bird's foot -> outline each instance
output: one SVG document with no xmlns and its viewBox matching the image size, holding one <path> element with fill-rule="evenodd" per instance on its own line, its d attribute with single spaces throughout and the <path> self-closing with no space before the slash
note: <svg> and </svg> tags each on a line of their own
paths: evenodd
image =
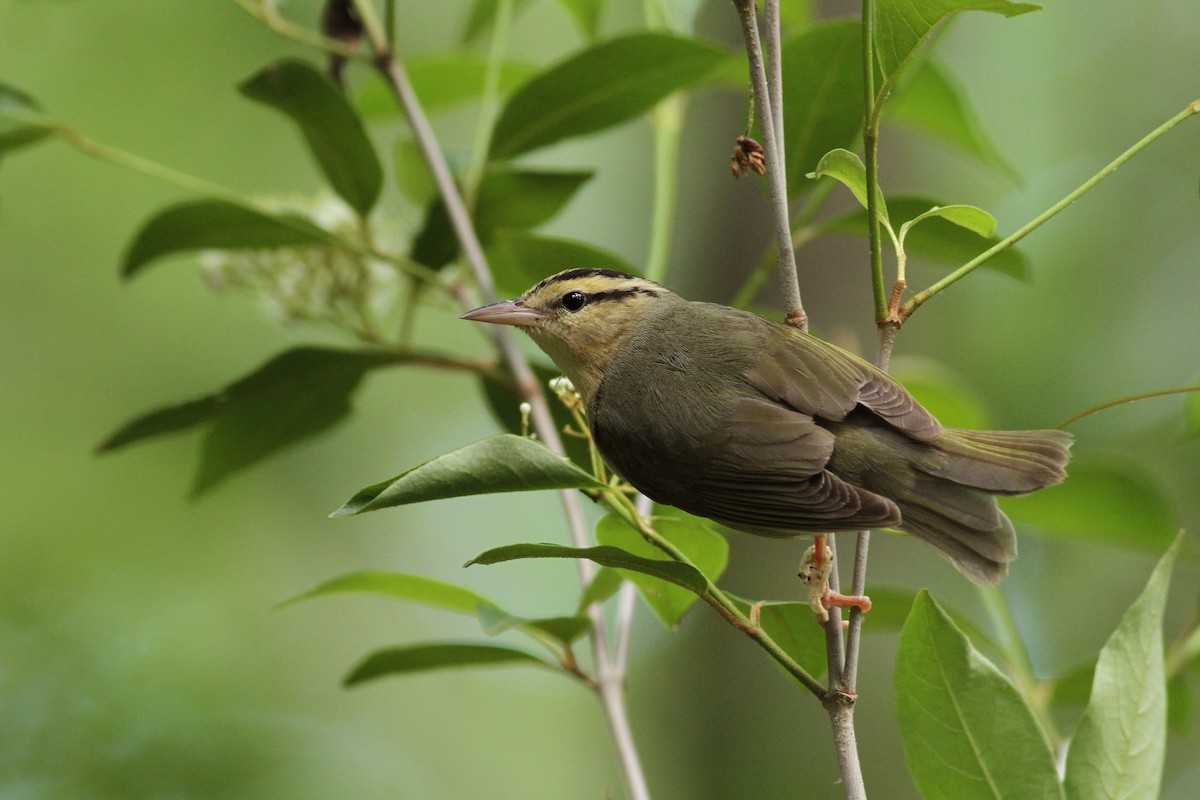
<svg viewBox="0 0 1200 800">
<path fill-rule="evenodd" d="M 829 587 L 829 580 L 833 566 L 833 552 L 824 542 L 824 536 L 819 536 L 816 543 L 807 549 L 802 559 L 799 571 L 800 580 L 808 586 L 808 602 L 819 622 L 823 624 L 828 621 L 828 609 L 833 607 L 844 608 L 859 608 L 864 614 L 871 609 L 871 601 L 864 595 L 845 595 L 835 591 Z"/>
</svg>

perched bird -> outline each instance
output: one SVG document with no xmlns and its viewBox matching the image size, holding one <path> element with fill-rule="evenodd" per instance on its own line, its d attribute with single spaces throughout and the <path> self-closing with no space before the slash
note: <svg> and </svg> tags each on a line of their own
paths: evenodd
<svg viewBox="0 0 1200 800">
<path fill-rule="evenodd" d="M 611 469 L 651 499 L 753 534 L 780 537 L 891 526 L 925 540 L 969 578 L 980 583 L 998 582 L 1017 553 L 1014 530 L 992 496 L 1026 493 L 1062 481 L 1071 437 L 1062 431 L 975 431 L 945 428 L 894 379 L 857 356 L 798 330 L 731 307 L 687 300 L 656 283 L 609 269 L 570 269 L 542 280 L 519 298 L 487 305 L 464 314 L 463 319 L 522 327 L 581 392 L 594 442 Z"/>
</svg>

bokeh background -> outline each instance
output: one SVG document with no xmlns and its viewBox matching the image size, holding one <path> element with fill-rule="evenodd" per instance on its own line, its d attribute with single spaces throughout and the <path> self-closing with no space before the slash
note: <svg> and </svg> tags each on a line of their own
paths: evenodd
<svg viewBox="0 0 1200 800">
<path fill-rule="evenodd" d="M 200 282 L 195 259 L 176 258 L 123 285 L 116 265 L 137 225 L 183 192 L 48 143 L 4 160 L 0 177 L 0 798 L 554 798 L 619 796 L 621 785 L 597 703 L 575 684 L 526 670 L 444 672 L 341 690 L 339 680 L 360 656 L 379 646 L 437 638 L 479 637 L 474 623 L 358 596 L 276 608 L 278 603 L 336 574 L 368 567 L 418 573 L 466 584 L 521 614 L 564 613 L 574 607 L 575 573 L 568 563 L 461 568 L 477 552 L 506 542 L 562 540 L 557 501 L 551 494 L 453 500 L 333 522 L 325 516 L 359 488 L 495 430 L 470 379 L 414 369 L 381 372 L 368 379 L 350 422 L 249 471 L 198 501 L 187 498 L 199 440 L 189 433 L 98 458 L 92 448 L 132 414 L 213 391 L 292 343 L 341 341 L 322 329 L 281 327 L 253 296 L 216 296 Z M 1200 293 L 1200 121 L 1182 125 L 1024 243 L 1036 276 L 1028 285 L 983 270 L 925 307 L 900 336 L 899 357 L 934 359 L 973 391 L 996 426 L 1048 426 L 1085 407 L 1120 395 L 1195 382 L 1200 375 L 1196 309 Z M 991 209 L 1007 232 L 1035 214 L 1200 94 L 1200 15 L 1189 2 L 1059 2 L 1019 19 L 964 15 L 938 45 L 1019 182 L 899 132 L 884 141 L 884 185 Z M 276 37 L 230 2 L 131 0 L 0 0 L 0 75 L 88 135 L 248 194 L 312 194 L 320 180 L 289 123 L 237 95 L 234 85 L 281 54 L 312 55 Z M 841 797 L 824 713 L 744 640 L 699 607 L 671 634 L 643 612 L 635 632 L 630 711 L 656 798 Z M 690 102 L 670 281 L 691 297 L 723 301 L 759 255 L 768 231 L 743 210 L 762 200 L 753 182 L 728 180 L 729 139 L 742 128 L 743 97 L 715 90 Z M 1095 653 L 1149 573 L 1154 554 L 1056 540 L 1025 531 L 1021 558 L 1006 584 L 1039 670 L 1053 671 Z M 648 245 L 650 147 L 644 122 L 538 153 L 535 163 L 597 167 L 598 174 L 549 231 L 594 242 L 639 263 Z M 1186 437 L 1178 396 L 1114 410 L 1077 425 L 1077 453 L 1135 464 L 1186 528 L 1200 523 L 1200 442 Z M 822 333 L 870 353 L 873 339 L 863 245 L 842 241 L 802 251 L 806 305 Z M 912 798 L 890 699 L 892 634 L 867 637 L 858 719 L 867 784 L 879 797 Z M 973 589 L 919 544 L 876 536 L 871 582 L 932 590 L 945 602 L 980 617 Z M 735 537 L 727 585 L 744 596 L 788 597 L 799 545 Z M 415 54 L 457 47 L 469 3 L 398 3 L 402 51 Z M 581 43 L 556 3 L 536 0 L 517 19 L 511 52 L 548 63 Z M 1200 783 L 1197 732 L 1172 738 L 1166 797 L 1193 798 Z M 422 318 L 424 340 L 463 354 L 484 352 L 480 334 L 441 310 Z M 668 4 L 707 37 L 735 43 L 736 22 L 727 2 Z M 1175 625 L 1196 608 L 1197 560 L 1192 546 L 1174 578 Z M 641 3 L 612 0 L 602 26 L 612 34 L 641 24 Z M 466 151 L 473 116 L 462 111 L 436 120 L 449 148 Z M 315 21 L 319 3 L 292 1 L 283 10 L 297 21 Z M 938 268 L 916 265 L 915 283 L 933 280 Z"/>
</svg>

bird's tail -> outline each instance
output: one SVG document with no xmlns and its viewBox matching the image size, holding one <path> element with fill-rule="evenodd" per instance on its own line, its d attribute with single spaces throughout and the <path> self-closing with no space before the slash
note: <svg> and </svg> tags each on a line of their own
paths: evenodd
<svg viewBox="0 0 1200 800">
<path fill-rule="evenodd" d="M 931 544 L 973 582 L 993 584 L 1006 574 L 1008 564 L 1016 557 L 1016 540 L 1011 522 L 998 508 L 993 495 L 1019 495 L 1060 482 L 1064 478 L 1071 436 L 1061 431 L 977 431 L 949 429 L 910 459 L 914 472 L 904 490 L 891 495 L 901 510 L 902 521 L 899 527 Z"/>
</svg>

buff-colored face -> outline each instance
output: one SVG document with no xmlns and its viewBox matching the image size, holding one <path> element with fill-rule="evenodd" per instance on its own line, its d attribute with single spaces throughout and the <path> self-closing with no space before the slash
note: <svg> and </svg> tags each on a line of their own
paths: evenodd
<svg viewBox="0 0 1200 800">
<path fill-rule="evenodd" d="M 598 383 L 604 369 L 621 343 L 655 299 L 674 295 L 657 283 L 615 271 L 598 269 L 572 269 L 554 275 L 539 282 L 518 299 L 500 302 L 468 312 L 463 319 L 522 327 L 576 385 L 586 398 Z"/>
</svg>

